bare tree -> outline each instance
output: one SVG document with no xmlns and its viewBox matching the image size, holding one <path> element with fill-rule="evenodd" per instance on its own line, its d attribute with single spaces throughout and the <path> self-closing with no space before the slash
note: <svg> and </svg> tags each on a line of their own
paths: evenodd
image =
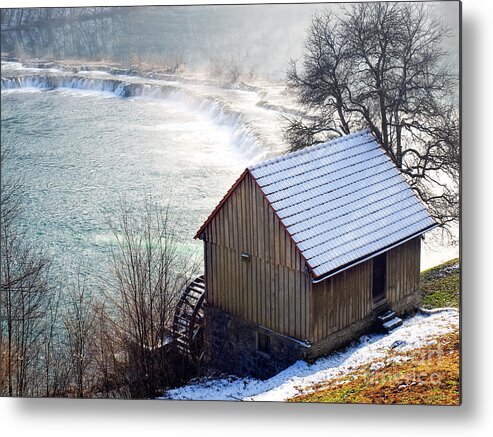
<svg viewBox="0 0 493 437">
<path fill-rule="evenodd" d="M 104 292 L 97 298 L 79 274 L 77 283 L 71 288 L 67 284 L 54 289 L 49 280 L 49 262 L 41 252 L 34 250 L 18 227 L 21 210 L 20 182 L 5 178 L 2 171 L 1 242 L 0 335 L 0 395 L 12 396 L 152 397 L 164 389 L 175 377 L 172 349 L 169 344 L 171 323 L 177 297 L 196 271 L 198 264 L 193 256 L 184 252 L 176 235 L 169 208 L 162 209 L 148 202 L 140 214 L 122 207 L 120 217 L 111 225 L 117 242 L 111 260 L 110 279 L 106 279 Z"/>
<path fill-rule="evenodd" d="M 20 190 L 21 186 L 19 180 L 6 178 L 2 170 L 1 192 L 0 231 L 1 235 L 0 244 L 1 263 L 0 284 L 0 356 L 0 374 L 2 378 L 0 385 L 1 394 L 9 396 L 25 396 L 38 394 L 42 383 L 40 363 L 43 357 L 43 340 L 46 327 L 45 317 L 53 297 L 53 290 L 49 284 L 48 278 L 50 263 L 44 255 L 29 245 L 18 228 L 17 223 L 21 209 Z M 4 171 L 5 155 L 3 152 L 1 158 L 2 169 Z"/>
<path fill-rule="evenodd" d="M 115 315 L 113 309 L 108 306 L 106 299 L 96 299 L 94 306 L 94 312 L 96 316 L 94 324 L 93 337 L 94 383 L 92 389 L 92 394 L 99 397 L 110 398 L 130 398 L 127 370 L 127 360 L 125 356 L 125 344 L 121 340 L 121 330 L 115 323 Z"/>
<path fill-rule="evenodd" d="M 354 4 L 339 15 L 324 13 L 313 18 L 306 44 L 306 51 L 300 68 L 293 60 L 288 73 L 288 84 L 297 91 L 300 102 L 306 110 L 305 117 L 289 118 L 285 135 L 293 150 L 298 149 L 364 128 L 368 128 L 407 178 L 415 191 L 428 206 L 435 218 L 443 225 L 457 220 L 459 203 L 458 191 L 459 157 L 459 119 L 457 107 L 457 75 L 447 61 L 447 54 L 443 48 L 443 39 L 449 36 L 449 30 L 439 19 L 429 16 L 426 5 L 413 3 L 376 2 Z"/>
<path fill-rule="evenodd" d="M 121 26 L 129 8 L 95 7 L 85 8 L 27 8 L 5 9 L 0 10 L 1 30 L 1 42 L 2 52 L 15 52 L 17 56 L 54 56 L 61 57 L 74 56 L 78 57 L 85 56 L 91 57 L 97 53 L 104 55 L 108 49 L 108 38 L 122 32 Z"/>
<path fill-rule="evenodd" d="M 61 25 L 72 22 L 82 22 L 111 16 L 119 13 L 125 9 L 120 8 L 102 7 L 88 7 L 84 8 L 26 8 L 2 9 L 0 15 L 2 27 L 1 31 L 4 32 L 28 28 L 43 27 L 57 25 Z"/>
<path fill-rule="evenodd" d="M 176 235 L 169 208 L 162 208 L 147 201 L 140 214 L 123 207 L 119 221 L 111 225 L 117 242 L 112 259 L 112 274 L 113 280 L 109 285 L 107 295 L 110 306 L 115 312 L 112 323 L 117 329 L 126 358 L 127 377 L 132 397 L 146 398 L 155 396 L 157 392 L 165 387 L 173 376 L 168 344 L 173 313 L 178 295 L 197 269 L 195 257 L 183 253 Z"/>
<path fill-rule="evenodd" d="M 66 346 L 65 333 L 62 329 L 62 320 L 65 310 L 62 300 L 62 292 L 63 288 L 59 286 L 51 300 L 44 317 L 45 328 L 42 342 L 43 344 L 43 355 L 40 363 L 43 367 L 44 381 L 44 385 L 43 390 L 40 389 L 38 395 L 48 397 L 67 396 L 71 378 L 69 364 L 71 360 Z"/>
<path fill-rule="evenodd" d="M 92 293 L 88 288 L 79 271 L 77 276 L 77 280 L 72 290 L 69 291 L 65 300 L 64 305 L 65 309 L 63 323 L 65 329 L 67 346 L 70 363 L 70 372 L 75 389 L 75 396 L 81 398 L 85 397 L 90 391 L 93 379 L 95 375 L 94 362 L 94 349 L 93 344 L 96 315 L 93 307 L 94 303 L 94 298 Z"/>
</svg>

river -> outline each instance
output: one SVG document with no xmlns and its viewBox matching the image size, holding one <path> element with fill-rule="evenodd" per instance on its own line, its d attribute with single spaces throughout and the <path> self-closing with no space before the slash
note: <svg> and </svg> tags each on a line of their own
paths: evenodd
<svg viewBox="0 0 493 437">
<path fill-rule="evenodd" d="M 201 244 L 193 239 L 195 232 L 246 166 L 287 151 L 282 139 L 282 112 L 296 110 L 294 100 L 280 81 L 257 80 L 240 86 L 228 87 L 201 77 L 172 76 L 159 79 L 150 79 L 92 71 L 74 74 L 54 69 L 46 71 L 10 62 L 2 64 L 2 77 L 19 78 L 16 83 L 3 81 L 1 97 L 1 146 L 12 150 L 12 154 L 2 170 L 3 177 L 20 176 L 24 185 L 22 226 L 27 238 L 34 246 L 43 248 L 54 261 L 56 276 L 72 278 L 81 268 L 98 274 L 107 263 L 114 240 L 107 219 L 115 217 L 122 202 L 137 208 L 148 198 L 163 206 L 169 205 L 179 225 L 179 236 L 185 254 L 201 251 Z M 435 233 L 426 239 L 422 256 L 423 269 L 458 255 L 458 247 L 443 246 Z"/>
</svg>

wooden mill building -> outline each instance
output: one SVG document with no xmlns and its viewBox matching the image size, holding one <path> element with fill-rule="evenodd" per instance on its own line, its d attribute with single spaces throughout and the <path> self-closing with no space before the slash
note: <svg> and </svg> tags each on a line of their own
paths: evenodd
<svg viewBox="0 0 493 437">
<path fill-rule="evenodd" d="M 196 237 L 205 241 L 205 285 L 207 302 L 204 331 L 206 363 L 211 368 L 240 375 L 269 377 L 299 359 L 313 359 L 355 338 L 371 328 L 382 313 L 392 310 L 391 316 L 409 311 L 420 304 L 420 236 L 437 225 L 382 148 L 367 130 L 251 166 L 244 171 L 199 230 Z"/>
</svg>

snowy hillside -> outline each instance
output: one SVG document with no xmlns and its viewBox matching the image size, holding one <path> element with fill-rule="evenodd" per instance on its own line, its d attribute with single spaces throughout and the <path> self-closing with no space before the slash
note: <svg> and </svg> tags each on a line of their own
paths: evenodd
<svg viewBox="0 0 493 437">
<path fill-rule="evenodd" d="M 284 401 L 305 391 L 306 388 L 320 382 L 330 382 L 362 366 L 372 363 L 370 368 L 375 371 L 389 364 L 389 360 L 404 359 L 398 356 L 389 357 L 390 350 L 408 351 L 436 343 L 441 336 L 458 328 L 459 320 L 459 313 L 453 309 L 430 315 L 418 315 L 406 320 L 402 326 L 388 335 L 376 334 L 362 337 L 344 350 L 335 352 L 328 356 L 320 359 L 311 365 L 302 361 L 298 361 L 290 367 L 271 378 L 264 381 L 254 379 L 229 377 L 221 379 L 202 380 L 192 384 L 176 389 L 167 391 L 161 399 L 198 400 L 241 400 L 264 401 Z"/>
</svg>

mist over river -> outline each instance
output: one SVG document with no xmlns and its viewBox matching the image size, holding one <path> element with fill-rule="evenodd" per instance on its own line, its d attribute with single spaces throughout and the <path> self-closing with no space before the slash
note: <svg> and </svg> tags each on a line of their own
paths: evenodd
<svg viewBox="0 0 493 437">
<path fill-rule="evenodd" d="M 265 4 L 176 6 L 65 8 L 64 15 L 72 17 L 66 21 L 56 14 L 60 11 L 47 8 L 26 9 L 20 18 L 20 9 L 5 10 L 1 43 L 2 52 L 15 52 L 28 58 L 51 56 L 58 58 L 97 59 L 115 59 L 127 62 L 150 59 L 159 61 L 183 63 L 192 68 L 206 70 L 215 64 L 222 66 L 232 61 L 245 70 L 276 79 L 284 79 L 289 61 L 300 59 L 305 49 L 306 33 L 315 14 L 325 11 L 336 13 L 347 6 L 340 3 Z M 453 30 L 449 38 L 444 41 L 445 47 L 458 66 L 458 3 L 442 1 L 423 3 L 428 10 L 445 21 Z M 13 26 L 16 21 L 30 25 Z M 33 26 L 28 17 L 38 23 Z M 43 14 L 38 20 L 35 14 Z"/>
</svg>

